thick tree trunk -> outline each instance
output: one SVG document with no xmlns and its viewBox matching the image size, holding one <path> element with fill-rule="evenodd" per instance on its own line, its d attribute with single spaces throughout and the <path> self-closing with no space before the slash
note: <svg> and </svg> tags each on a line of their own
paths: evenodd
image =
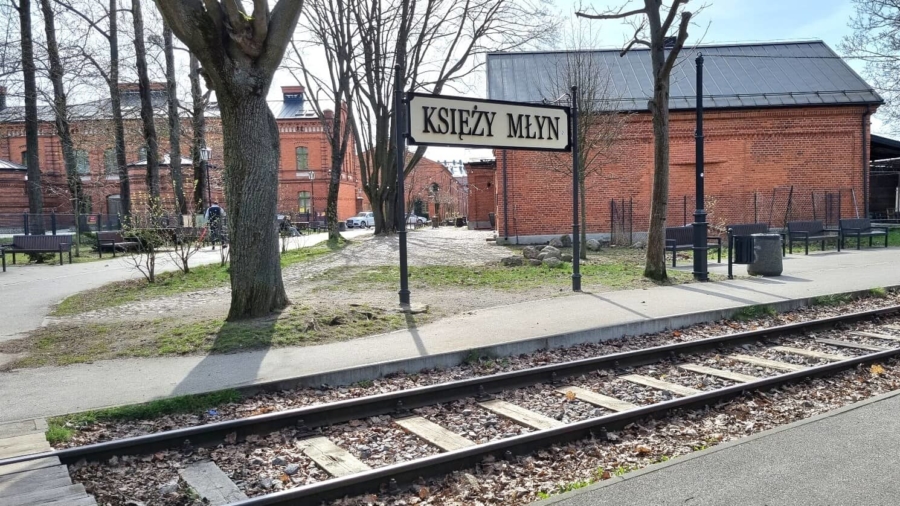
<svg viewBox="0 0 900 506">
<path fill-rule="evenodd" d="M 76 216 L 76 223 L 78 223 L 78 216 L 86 211 L 82 204 L 82 186 L 80 176 L 77 171 L 77 165 L 68 118 L 67 101 L 63 81 L 64 70 L 60 59 L 58 44 L 56 39 L 55 14 L 49 0 L 40 0 L 45 26 L 47 49 L 50 66 L 50 79 L 53 87 L 54 99 L 55 125 L 61 144 L 68 188 L 73 207 L 73 212 Z M 80 256 L 80 240 L 75 240 L 75 247 L 76 256 Z"/>
<path fill-rule="evenodd" d="M 27 191 L 29 206 L 29 211 L 32 216 L 29 229 L 32 234 L 43 234 L 43 221 L 42 217 L 43 201 L 40 166 L 39 161 L 39 145 L 38 141 L 39 127 L 37 112 L 37 94 L 31 19 L 31 7 L 30 0 L 20 0 L 18 8 L 20 19 L 22 62 L 25 93 L 25 125 L 26 139 Z"/>
<path fill-rule="evenodd" d="M 339 223 L 337 210 L 338 204 L 338 196 L 340 184 L 340 179 L 342 167 L 340 163 L 334 161 L 336 155 L 332 154 L 333 159 L 331 168 L 326 207 L 326 220 L 328 228 L 329 241 L 335 241 L 340 239 Z"/>
<path fill-rule="evenodd" d="M 278 233 L 275 221 L 277 210 L 277 179 L 279 156 L 279 134 L 274 117 L 267 105 L 264 94 L 255 94 L 252 90 L 244 94 L 234 94 L 221 90 L 216 90 L 221 109 L 226 166 L 225 185 L 232 261 L 230 270 L 232 297 L 228 320 L 262 316 L 281 309 L 289 304 L 283 284 L 278 249 Z"/>
<path fill-rule="evenodd" d="M 205 120 L 205 105 L 200 82 L 200 65 L 195 55 L 190 54 L 190 74 L 192 105 L 192 127 L 193 131 L 191 151 L 192 155 L 194 186 L 193 199 L 195 212 L 203 213 L 205 208 L 210 204 L 206 202 L 206 175 L 202 169 L 201 158 L 201 149 L 204 145 L 206 125 Z"/>
<path fill-rule="evenodd" d="M 170 169 L 177 209 L 181 215 L 189 214 L 184 192 L 181 165 L 181 151 L 180 138 L 181 134 L 175 71 L 173 37 L 172 30 L 165 24 L 163 32 L 166 66 L 168 110 L 169 121 L 170 155 Z"/>
<path fill-rule="evenodd" d="M 665 256 L 665 227 L 666 223 L 669 180 L 669 90 L 668 79 L 657 79 L 651 109 L 655 141 L 654 146 L 654 172 L 651 203 L 649 231 L 647 243 L 646 260 L 644 276 L 657 281 L 663 281 L 667 280 Z"/>
<path fill-rule="evenodd" d="M 116 164 L 118 169 L 120 193 L 119 192 L 123 223 L 129 223 L 132 210 L 130 182 L 126 159 L 124 125 L 119 87 L 119 58 L 118 53 L 117 0 L 110 0 L 109 9 L 109 28 L 110 62 L 109 84 L 114 132 Z"/>
<path fill-rule="evenodd" d="M 159 205 L 160 191 L 159 166 L 159 155 L 158 140 L 154 122 L 152 99 L 146 59 L 146 51 L 144 41 L 144 33 L 141 6 L 141 0 L 131 0 L 135 33 L 134 44 L 136 51 L 135 55 L 139 84 L 139 91 L 141 102 L 141 115 L 144 139 L 147 147 L 147 184 L 153 205 Z"/>
</svg>

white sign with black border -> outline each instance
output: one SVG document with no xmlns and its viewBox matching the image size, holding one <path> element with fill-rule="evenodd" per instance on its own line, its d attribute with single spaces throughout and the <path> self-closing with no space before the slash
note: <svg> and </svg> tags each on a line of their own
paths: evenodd
<svg viewBox="0 0 900 506">
<path fill-rule="evenodd" d="M 570 119 L 570 108 L 561 106 L 537 105 L 514 102 L 487 100 L 414 93 L 407 95 L 407 109 L 408 143 L 413 145 L 554 151 L 571 152 Z"/>
</svg>

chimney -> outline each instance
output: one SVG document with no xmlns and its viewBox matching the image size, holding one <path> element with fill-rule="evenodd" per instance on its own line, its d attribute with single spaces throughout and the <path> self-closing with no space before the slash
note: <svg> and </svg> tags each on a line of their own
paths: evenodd
<svg viewBox="0 0 900 506">
<path fill-rule="evenodd" d="M 294 104 L 298 105 L 299 111 L 303 111 L 304 95 L 305 90 L 303 86 L 296 85 L 298 86 L 282 86 L 283 100 L 285 104 Z"/>
<path fill-rule="evenodd" d="M 0 111 L 4 110 L 6 107 L 7 88 L 4 86 L 0 86 Z"/>
<path fill-rule="evenodd" d="M 669 36 L 664 39 L 664 49 L 673 49 L 675 45 L 677 38 L 676 36 Z"/>
</svg>

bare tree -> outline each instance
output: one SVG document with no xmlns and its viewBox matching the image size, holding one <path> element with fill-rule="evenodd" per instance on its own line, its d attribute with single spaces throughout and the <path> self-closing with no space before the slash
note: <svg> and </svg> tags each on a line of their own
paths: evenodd
<svg viewBox="0 0 900 506">
<path fill-rule="evenodd" d="M 195 55 L 190 53 L 190 74 L 192 109 L 192 127 L 191 148 L 194 182 L 194 192 L 193 197 L 195 212 L 202 213 L 212 202 L 206 202 L 206 188 L 207 182 L 206 175 L 202 169 L 201 158 L 201 150 L 205 145 L 206 127 L 205 112 L 209 97 L 209 92 L 203 93 L 200 82 L 200 65 Z"/>
<path fill-rule="evenodd" d="M 564 101 L 571 103 L 572 87 L 577 87 L 576 96 L 578 103 L 578 137 L 576 141 L 578 149 L 578 172 L 580 219 L 581 259 L 587 258 L 587 201 L 587 181 L 594 180 L 603 172 L 602 161 L 620 134 L 626 120 L 626 114 L 618 111 L 615 105 L 617 98 L 609 70 L 600 58 L 589 50 L 599 45 L 597 36 L 580 23 L 571 23 L 565 38 L 567 47 L 538 85 L 546 102 L 554 102 L 565 96 Z M 570 154 L 547 153 L 548 162 L 546 168 L 571 180 L 573 166 Z"/>
<path fill-rule="evenodd" d="M 180 122 L 177 91 L 174 50 L 172 32 L 168 25 L 164 25 L 163 35 L 166 70 L 168 110 L 170 149 L 170 159 L 169 163 L 178 212 L 183 215 L 189 213 L 185 198 L 181 166 Z"/>
<path fill-rule="evenodd" d="M 298 20 L 303 2 L 299 0 L 279 0 L 270 11 L 268 0 L 253 0 L 253 12 L 244 12 L 241 2 L 209 0 L 156 0 L 157 6 L 173 32 L 201 62 L 209 85 L 216 93 L 222 120 L 226 177 L 226 193 L 229 207 L 232 263 L 230 271 L 232 292 L 229 320 L 265 315 L 289 304 L 283 283 L 278 252 L 278 235 L 274 222 L 277 209 L 277 183 L 279 159 L 279 132 L 273 115 L 265 100 L 275 71 L 280 63 Z"/>
<path fill-rule="evenodd" d="M 38 147 L 39 126 L 37 108 L 37 95 L 36 72 L 31 20 L 31 0 L 19 0 L 18 5 L 13 4 L 19 13 L 20 23 L 22 66 L 24 79 L 25 101 L 26 160 L 28 181 L 27 188 L 29 207 L 29 212 L 37 217 L 31 227 L 31 232 L 43 234 L 43 221 L 41 217 L 43 209 L 43 199 Z"/>
<path fill-rule="evenodd" d="M 362 187 L 372 206 L 378 234 L 391 232 L 396 198 L 396 159 L 393 120 L 394 66 L 399 65 L 403 70 L 402 83 L 413 92 L 440 94 L 446 88 L 460 84 L 484 63 L 482 57 L 486 52 L 511 50 L 546 41 L 555 35 L 557 22 L 544 2 L 533 3 L 526 0 L 475 0 L 464 2 L 449 2 L 442 0 L 351 0 L 349 9 L 359 35 L 356 54 L 357 67 L 354 76 L 354 136 L 361 172 Z M 425 148 L 419 147 L 406 165 L 405 170 L 408 174 L 424 154 Z"/>
<path fill-rule="evenodd" d="M 147 148 L 147 185 L 151 199 L 160 200 L 159 155 L 158 139 L 153 116 L 154 112 L 152 101 L 152 92 L 148 74 L 141 0 L 131 0 L 131 10 L 133 19 L 135 56 L 139 85 L 139 92 L 141 104 L 140 116 L 142 120 L 144 140 Z"/>
<path fill-rule="evenodd" d="M 578 16 L 590 19 L 610 20 L 615 19 L 630 19 L 635 33 L 620 52 L 622 56 L 637 44 L 649 48 L 654 89 L 653 96 L 648 104 L 652 117 L 654 136 L 654 172 L 651 202 L 651 211 L 644 276 L 657 281 L 667 280 L 664 247 L 669 185 L 669 96 L 671 71 L 688 35 L 688 28 L 692 14 L 682 8 L 689 0 L 673 0 L 668 8 L 661 0 L 643 0 L 643 8 L 626 11 L 624 7 L 600 13 L 577 12 Z M 674 28 L 674 21 L 680 17 L 679 25 Z"/>
<path fill-rule="evenodd" d="M 340 239 L 337 205 L 342 171 L 351 139 L 353 115 L 351 107 L 351 89 L 354 67 L 354 44 L 357 37 L 348 7 L 351 0 L 312 0 L 304 15 L 307 27 L 311 33 L 311 44 L 324 50 L 328 71 L 326 77 L 314 74 L 305 63 L 303 53 L 293 41 L 291 54 L 298 68 L 288 67 L 297 80 L 304 83 L 310 103 L 321 122 L 331 149 L 330 172 L 326 209 L 326 217 L 330 242 Z M 329 104 L 333 105 L 334 111 L 325 110 Z"/>
<path fill-rule="evenodd" d="M 56 37 L 55 14 L 50 0 L 40 0 L 44 20 L 47 51 L 50 67 L 49 75 L 53 88 L 55 123 L 57 133 L 61 144 L 69 196 L 72 201 L 77 231 L 80 224 L 80 216 L 85 210 L 82 204 L 83 191 L 80 177 L 77 170 L 77 165 L 69 121 L 66 91 L 63 84 L 64 70 Z M 76 237 L 75 245 L 76 256 L 80 256 L 80 240 Z"/>
<path fill-rule="evenodd" d="M 885 100 L 885 105 L 879 108 L 879 114 L 884 114 L 886 119 L 897 130 L 897 122 L 900 118 L 900 0 L 852 0 L 856 11 L 849 24 L 853 31 L 851 35 L 845 36 L 839 47 L 846 57 L 860 59 L 865 62 L 865 72 Z"/>
</svg>

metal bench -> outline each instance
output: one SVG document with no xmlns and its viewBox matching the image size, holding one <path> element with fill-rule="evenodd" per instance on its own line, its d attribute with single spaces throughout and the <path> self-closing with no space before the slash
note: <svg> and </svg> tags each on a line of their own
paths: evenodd
<svg viewBox="0 0 900 506">
<path fill-rule="evenodd" d="M 67 251 L 70 265 L 72 261 L 71 249 L 72 243 L 72 236 L 66 235 L 55 236 L 51 235 L 14 235 L 12 245 L 4 246 L 0 251 L 5 267 L 5 257 L 6 253 L 12 253 L 13 261 L 14 265 L 16 262 L 16 253 L 59 253 L 60 261 L 60 265 L 63 265 L 63 253 Z"/>
<path fill-rule="evenodd" d="M 130 237 L 124 237 L 121 232 L 115 231 L 111 232 L 97 232 L 97 247 L 99 255 L 102 259 L 102 253 L 105 247 L 112 251 L 113 257 L 116 257 L 116 250 L 124 252 L 132 249 L 136 250 L 140 248 L 140 243 L 136 238 Z"/>
<path fill-rule="evenodd" d="M 884 226 L 872 226 L 870 219 L 839 219 L 840 242 L 842 247 L 845 247 L 845 242 L 848 236 L 857 238 L 857 250 L 859 250 L 862 237 L 869 237 L 869 247 L 873 247 L 873 238 L 877 236 L 884 236 L 884 246 L 888 247 L 889 228 Z"/>
<path fill-rule="evenodd" d="M 825 250 L 825 240 L 833 238 L 838 239 L 837 244 L 837 250 L 841 251 L 840 231 L 835 229 L 829 229 L 825 227 L 822 221 L 814 220 L 816 221 L 796 221 L 787 223 L 789 250 L 793 254 L 793 242 L 802 240 L 805 245 L 805 254 L 808 254 L 810 241 L 820 241 L 822 250 Z"/>
<path fill-rule="evenodd" d="M 693 243 L 693 229 L 691 225 L 679 227 L 667 227 L 665 230 L 665 236 L 666 240 L 665 249 L 672 252 L 672 266 L 676 268 L 677 251 L 688 250 L 692 250 L 694 246 Z M 718 253 L 718 258 L 717 262 L 721 263 L 721 237 L 710 237 L 706 246 L 707 250 L 714 246 Z"/>
</svg>

